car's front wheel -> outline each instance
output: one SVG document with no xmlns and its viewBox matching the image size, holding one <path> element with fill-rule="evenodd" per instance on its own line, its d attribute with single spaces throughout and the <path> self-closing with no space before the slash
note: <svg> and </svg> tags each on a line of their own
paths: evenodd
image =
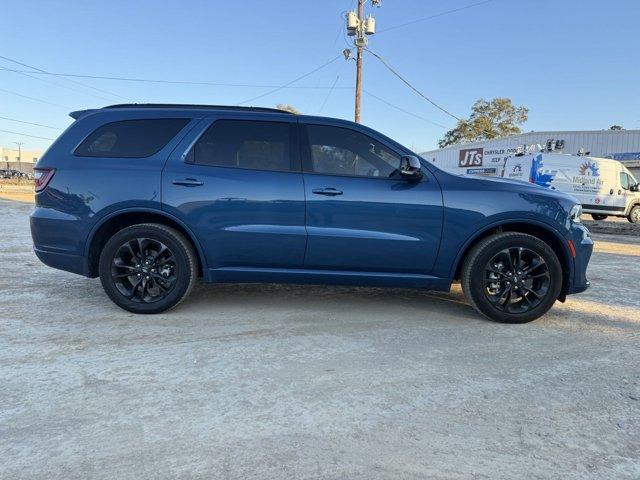
<svg viewBox="0 0 640 480">
<path fill-rule="evenodd" d="M 187 296 L 195 283 L 197 276 L 197 260 L 191 245 L 179 231 L 161 224 L 139 224 L 122 229 L 111 237 L 104 246 L 99 261 L 99 272 L 101 281 L 105 291 L 112 301 L 125 310 L 136 313 L 158 313 L 174 307 Z"/>
<path fill-rule="evenodd" d="M 522 323 L 534 320 L 546 313 L 554 304 L 560 293 L 562 285 L 562 268 L 557 256 L 550 246 L 538 238 L 530 235 L 513 232 L 505 232 L 492 235 L 482 240 L 469 252 L 462 267 L 461 278 L 462 289 L 468 301 L 478 312 L 495 321 L 510 323 Z"/>
<path fill-rule="evenodd" d="M 640 224 L 640 205 L 635 205 L 630 211 L 628 216 L 627 218 L 629 222 L 637 224 Z"/>
</svg>

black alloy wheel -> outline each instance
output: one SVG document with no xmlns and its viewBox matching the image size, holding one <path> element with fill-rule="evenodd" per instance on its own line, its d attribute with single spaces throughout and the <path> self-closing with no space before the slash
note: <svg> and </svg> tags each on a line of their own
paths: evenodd
<svg viewBox="0 0 640 480">
<path fill-rule="evenodd" d="M 521 247 L 513 247 L 499 251 L 488 263 L 485 268 L 484 291 L 487 298 L 497 309 L 510 313 L 524 313 L 538 306 L 549 290 L 550 278 L 548 266 L 542 257 L 530 249 Z"/>
<path fill-rule="evenodd" d="M 175 256 L 167 246 L 158 240 L 141 237 L 137 237 L 126 241 L 118 248 L 112 262 L 111 274 L 113 283 L 121 294 L 130 300 L 137 302 L 151 303 L 161 300 L 167 296 L 176 283 L 177 277 Z"/>
<path fill-rule="evenodd" d="M 109 239 L 102 250 L 99 261 L 99 274 L 105 291 L 112 301 L 122 308 L 135 313 L 158 313 L 174 307 L 187 296 L 195 283 L 198 271 L 197 257 L 190 242 L 177 230 L 162 224 L 138 224 L 120 230 Z"/>
<path fill-rule="evenodd" d="M 554 250 L 541 239 L 531 235 L 515 232 L 498 232 L 478 242 L 465 257 L 461 272 L 461 285 L 466 298 L 478 312 L 495 321 L 509 323 L 525 323 L 536 319 L 545 314 L 559 297 L 563 282 L 563 272 L 561 264 Z"/>
</svg>

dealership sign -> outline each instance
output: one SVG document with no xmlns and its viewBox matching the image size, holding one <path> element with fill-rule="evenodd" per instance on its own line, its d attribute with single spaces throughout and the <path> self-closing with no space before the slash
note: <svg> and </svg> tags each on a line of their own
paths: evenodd
<svg viewBox="0 0 640 480">
<path fill-rule="evenodd" d="M 468 168 L 466 172 L 469 174 L 488 176 L 496 176 L 497 174 L 497 169 L 494 167 L 481 167 L 479 168 Z"/>
<path fill-rule="evenodd" d="M 469 167 L 482 166 L 483 162 L 483 150 L 485 150 L 481 147 L 479 148 L 467 149 L 463 149 L 459 151 L 459 167 Z"/>
<path fill-rule="evenodd" d="M 547 152 L 562 151 L 565 145 L 565 140 L 550 139 L 544 144 L 525 144 L 520 146 L 487 148 L 481 147 L 463 149 L 459 150 L 459 162 L 458 166 L 462 168 L 470 167 L 491 166 L 503 165 L 507 158 L 520 153 Z"/>
</svg>

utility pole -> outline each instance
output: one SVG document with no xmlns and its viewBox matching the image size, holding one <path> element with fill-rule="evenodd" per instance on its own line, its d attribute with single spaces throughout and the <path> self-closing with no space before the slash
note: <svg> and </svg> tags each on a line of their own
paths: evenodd
<svg viewBox="0 0 640 480">
<path fill-rule="evenodd" d="M 356 80 L 355 103 L 355 122 L 360 124 L 361 118 L 360 108 L 361 100 L 362 78 L 362 68 L 363 42 L 360 41 L 356 40 L 357 51 L 356 64 Z M 357 13 L 359 24 L 362 25 L 364 18 L 364 0 L 358 0 L 358 13 Z M 359 27 L 359 36 L 360 37 L 362 29 Z"/>
<path fill-rule="evenodd" d="M 354 43 L 357 52 L 356 57 L 356 76 L 355 99 L 355 122 L 360 124 L 361 118 L 362 72 L 363 50 L 368 42 L 367 36 L 375 34 L 375 19 L 371 16 L 365 18 L 364 13 L 364 4 L 366 0 L 358 0 L 358 4 L 357 13 L 352 11 L 348 12 L 347 17 L 347 32 L 349 36 L 354 36 Z M 350 60 L 351 54 L 349 50 L 345 50 L 345 59 Z M 371 3 L 376 6 L 380 6 L 381 0 L 371 0 Z"/>
<path fill-rule="evenodd" d="M 21 146 L 24 145 L 24 142 L 14 142 L 17 146 L 18 144 L 18 169 L 21 173 Z"/>
</svg>

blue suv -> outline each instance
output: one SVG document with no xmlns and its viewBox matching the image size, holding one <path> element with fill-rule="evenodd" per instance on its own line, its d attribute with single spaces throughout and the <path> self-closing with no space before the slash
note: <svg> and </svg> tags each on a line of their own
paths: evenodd
<svg viewBox="0 0 640 480">
<path fill-rule="evenodd" d="M 120 307 L 135 313 L 157 313 L 175 306 L 187 296 L 199 276 L 207 282 L 269 282 L 385 286 L 448 291 L 453 281 L 460 281 L 467 299 L 476 310 L 493 320 L 513 323 L 528 322 L 544 314 L 557 301 L 588 288 L 585 272 L 594 245 L 586 228 L 580 224 L 581 205 L 567 195 L 527 183 L 490 178 L 451 175 L 436 168 L 390 138 L 364 126 L 337 119 L 295 115 L 273 109 L 190 105 L 127 104 L 71 113 L 75 121 L 36 163 L 36 205 L 30 220 L 35 253 L 46 265 L 90 277 L 99 277 L 108 296 Z"/>
</svg>

